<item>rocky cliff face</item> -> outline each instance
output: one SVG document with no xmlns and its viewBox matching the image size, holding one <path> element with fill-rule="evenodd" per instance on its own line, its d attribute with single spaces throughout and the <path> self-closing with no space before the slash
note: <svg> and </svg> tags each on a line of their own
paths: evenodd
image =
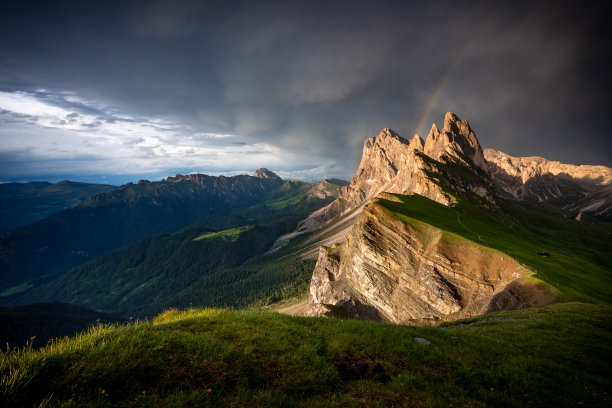
<svg viewBox="0 0 612 408">
<path fill-rule="evenodd" d="M 435 123 L 432 126 L 424 147 L 424 153 L 436 160 L 441 161 L 445 161 L 445 157 L 453 158 L 468 166 L 474 166 L 486 172 L 486 162 L 484 158 L 482 149 L 476 137 L 469 124 L 466 120 L 461 120 L 454 114 L 450 112 L 445 115 L 443 129 L 439 131 Z"/>
<path fill-rule="evenodd" d="M 365 141 L 360 166 L 348 186 L 342 188 L 337 200 L 314 213 L 298 226 L 298 231 L 305 232 L 313 231 L 320 228 L 331 220 L 349 213 L 360 211 L 367 202 L 382 191 L 404 194 L 416 193 L 446 205 L 452 204 L 453 200 L 444 190 L 430 180 L 429 165 L 423 154 L 438 161 L 458 162 L 466 166 L 476 166 L 484 171 L 486 167 L 482 149 L 467 121 L 462 121 L 455 114 L 448 112 L 444 119 L 444 127 L 440 131 L 434 123 L 425 143 L 418 134 L 410 140 L 400 137 L 395 131 L 385 128 L 376 136 Z M 487 194 L 479 189 L 479 194 Z"/>
<path fill-rule="evenodd" d="M 306 315 L 313 316 L 324 315 L 338 307 L 360 319 L 377 320 L 403 324 L 431 324 L 463 318 L 495 310 L 533 306 L 552 302 L 553 297 L 545 292 L 532 287 L 533 294 L 521 297 L 516 295 L 523 285 L 519 279 L 531 273 L 507 255 L 446 233 L 426 224 L 419 225 L 417 229 L 387 214 L 378 204 L 378 198 L 367 205 L 358 218 L 345 242 L 333 248 L 321 247 L 317 264 L 313 273 Z"/>
<path fill-rule="evenodd" d="M 306 315 L 323 315 L 337 307 L 358 318 L 409 324 L 430 324 L 480 314 L 490 310 L 510 309 L 549 303 L 555 299 L 549 293 L 530 286 L 527 290 L 521 279 L 531 273 L 508 256 L 422 223 L 417 228 L 390 215 L 379 206 L 380 200 L 393 200 L 394 196 L 383 192 L 421 195 L 444 205 L 453 206 L 459 197 L 487 209 L 497 208 L 497 194 L 487 172 L 488 168 L 480 145 L 469 124 L 451 113 L 447 113 L 441 130 L 434 124 L 425 142 L 417 135 L 410 142 L 386 128 L 377 137 L 366 140 L 361 164 L 349 186 L 343 190 L 335 202 L 313 214 L 301 226 L 305 229 L 319 227 L 334 218 L 352 211 L 356 214 L 350 232 L 341 244 L 321 248 L 312 279 Z"/>
<path fill-rule="evenodd" d="M 487 148 L 484 152 L 487 163 L 487 169 L 498 190 L 503 194 L 518 200 L 541 201 L 573 211 L 579 214 L 584 212 L 607 218 L 612 218 L 612 169 L 604 166 L 570 165 L 548 160 L 540 157 L 514 157 L 500 151 Z"/>
<path fill-rule="evenodd" d="M 381 191 L 393 190 L 396 184 L 401 185 L 402 190 L 410 189 L 415 184 L 412 180 L 424 175 L 417 170 L 421 167 L 414 161 L 421 161 L 414 153 L 423 151 L 423 140 L 417 135 L 410 141 L 400 137 L 397 133 L 390 129 L 385 128 L 375 137 L 367 139 L 364 144 L 361 163 L 355 175 L 348 186 L 342 188 L 338 197 L 334 202 L 312 214 L 298 226 L 298 231 L 303 232 L 315 231 L 331 220 L 355 210 L 359 208 Z M 393 183 L 397 176 L 402 174 L 403 170 L 405 183 Z"/>
</svg>

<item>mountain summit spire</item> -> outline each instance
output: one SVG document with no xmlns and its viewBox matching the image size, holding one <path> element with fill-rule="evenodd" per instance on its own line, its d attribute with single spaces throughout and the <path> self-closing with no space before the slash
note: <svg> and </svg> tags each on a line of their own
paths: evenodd
<svg viewBox="0 0 612 408">
<path fill-rule="evenodd" d="M 440 131 L 434 122 L 425 142 L 424 153 L 436 160 L 445 161 L 444 156 L 455 158 L 468 165 L 474 165 L 482 170 L 486 172 L 486 161 L 484 157 L 482 149 L 476 137 L 467 120 L 460 120 L 453 112 L 447 112 L 444 119 L 444 126 Z"/>
</svg>

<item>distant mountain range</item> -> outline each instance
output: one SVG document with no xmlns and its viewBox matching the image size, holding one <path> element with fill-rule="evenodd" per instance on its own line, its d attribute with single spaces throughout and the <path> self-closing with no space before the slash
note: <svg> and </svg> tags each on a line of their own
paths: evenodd
<svg viewBox="0 0 612 408">
<path fill-rule="evenodd" d="M 579 220 L 585 214 L 593 215 L 608 221 L 612 221 L 612 169 L 604 166 L 570 165 L 548 160 L 540 157 L 514 157 L 499 151 L 485 148 L 484 155 L 487 161 L 487 169 L 500 194 L 518 200 L 544 202 L 573 212 Z"/>
<path fill-rule="evenodd" d="M 153 250 L 156 262 L 147 264 L 145 269 L 117 280 L 117 262 L 123 255 L 112 255 L 96 262 L 96 274 L 71 285 L 59 286 L 65 291 L 85 285 L 92 284 L 92 290 L 116 292 L 119 281 L 124 283 L 118 293 L 127 296 L 127 292 L 136 290 L 141 297 L 180 275 L 179 284 L 171 290 L 175 296 L 188 284 L 198 279 L 190 262 L 199 257 L 209 268 L 236 267 L 247 258 L 266 251 L 278 235 L 293 228 L 296 223 L 308 214 L 335 199 L 343 181 L 325 180 L 314 185 L 294 180 L 285 181 L 266 169 L 259 169 L 251 176 L 215 177 L 198 174 L 170 177 L 160 182 L 141 181 L 137 184 L 130 183 L 110 191 L 94 195 L 75 207 L 61 211 L 35 223 L 9 232 L 0 238 L 0 304 L 19 304 L 35 302 L 50 298 L 54 300 L 88 302 L 76 295 L 59 295 L 57 290 L 36 289 L 61 277 L 73 268 L 108 252 L 127 247 L 144 239 L 150 239 L 122 252 L 130 268 L 142 267 L 132 256 Z M 247 225 L 251 227 L 237 234 L 252 238 L 253 242 L 243 237 L 233 241 L 219 240 L 224 249 L 209 253 L 217 241 L 209 239 L 189 245 L 193 234 L 201 234 Z M 95 297 L 90 291 L 82 296 L 98 308 L 130 313 L 143 310 L 143 305 L 113 297 L 112 293 L 105 293 L 104 299 L 112 299 L 112 307 Z M 175 253 L 183 241 L 192 255 L 180 256 L 183 252 Z M 187 232 L 167 237 L 150 238 L 162 234 L 170 234 L 190 226 Z M 219 221 L 214 215 L 233 215 L 233 221 Z M 264 226 L 257 226 L 259 219 L 275 216 Z M 186 269 L 176 270 L 176 263 L 184 265 Z M 133 306 L 123 308 L 118 306 L 127 303 Z M 108 267 L 100 269 L 101 263 Z"/>
</svg>

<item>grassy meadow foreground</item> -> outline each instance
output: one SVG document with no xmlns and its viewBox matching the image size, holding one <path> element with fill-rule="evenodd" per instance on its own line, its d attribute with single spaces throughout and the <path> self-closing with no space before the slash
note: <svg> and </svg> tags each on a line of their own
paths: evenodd
<svg viewBox="0 0 612 408">
<path fill-rule="evenodd" d="M 433 328 L 418 328 L 363 321 L 294 317 L 268 312 L 237 312 L 219 309 L 194 309 L 183 312 L 167 311 L 154 319 L 126 325 L 98 326 L 74 338 L 59 341 L 39 350 L 4 351 L 0 356 L 0 399 L 2 407 L 59 406 L 296 406 L 300 407 L 403 406 L 503 406 L 610 406 L 612 383 L 609 368 L 612 363 L 612 306 L 565 302 L 545 308 L 490 314 Z M 424 338 L 432 344 L 422 344 L 414 338 Z"/>
</svg>

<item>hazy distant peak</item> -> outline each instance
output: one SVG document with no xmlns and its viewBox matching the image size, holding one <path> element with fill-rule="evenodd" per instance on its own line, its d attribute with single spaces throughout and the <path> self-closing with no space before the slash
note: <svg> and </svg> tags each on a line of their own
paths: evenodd
<svg viewBox="0 0 612 408">
<path fill-rule="evenodd" d="M 253 173 L 253 176 L 256 177 L 264 179 L 280 179 L 280 177 L 273 172 L 265 168 L 260 168 Z"/>
</svg>

